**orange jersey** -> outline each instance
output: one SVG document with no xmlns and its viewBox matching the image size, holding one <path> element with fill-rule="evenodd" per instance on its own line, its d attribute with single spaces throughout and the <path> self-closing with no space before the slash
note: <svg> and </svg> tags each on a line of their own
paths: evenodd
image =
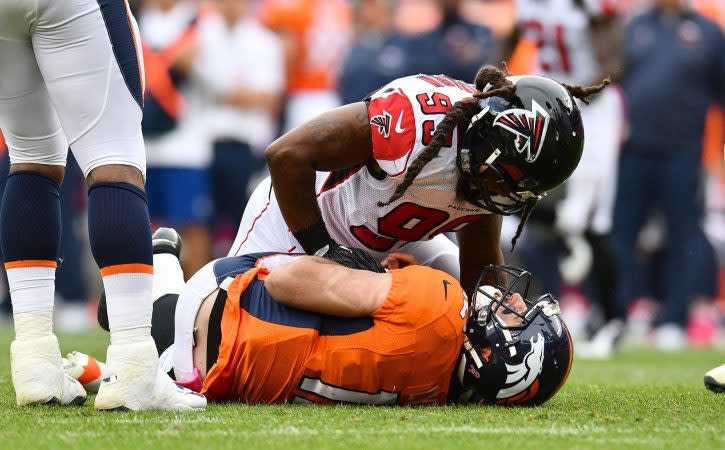
<svg viewBox="0 0 725 450">
<path fill-rule="evenodd" d="M 267 270 L 258 266 L 235 278 L 228 290 L 228 296 L 222 320 L 222 336 L 218 358 L 204 382 L 202 391 L 211 401 L 240 401 L 248 403 L 323 403 L 342 402 L 376 404 L 441 404 L 446 402 L 451 378 L 463 344 L 463 326 L 467 308 L 462 288 L 454 278 L 443 272 L 422 266 L 412 266 L 392 271 L 393 280 L 391 289 L 383 305 L 369 318 L 348 319 L 328 316 L 289 308 L 275 301 L 266 291 L 263 280 Z"/>
<path fill-rule="evenodd" d="M 345 0 L 267 0 L 263 5 L 261 13 L 262 21 L 270 28 L 285 36 L 288 46 L 288 90 L 293 93 L 303 90 L 332 90 L 336 89 L 337 72 L 346 55 L 351 32 L 351 10 Z"/>
</svg>

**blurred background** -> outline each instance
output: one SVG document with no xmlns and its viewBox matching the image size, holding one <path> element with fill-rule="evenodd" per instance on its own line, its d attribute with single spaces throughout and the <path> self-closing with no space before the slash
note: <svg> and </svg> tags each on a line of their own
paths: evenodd
<svg viewBox="0 0 725 450">
<path fill-rule="evenodd" d="M 471 82 L 479 66 L 508 60 L 511 73 L 539 73 L 570 84 L 596 84 L 608 75 L 615 84 L 582 108 L 587 137 L 584 157 L 574 176 L 535 209 L 515 254 L 507 252 L 518 218 L 506 218 L 502 243 L 507 261 L 533 271 L 540 288 L 558 295 L 581 356 L 606 358 L 617 344 L 678 350 L 688 346 L 725 347 L 725 169 L 723 163 L 725 136 L 725 0 L 214 0 L 130 0 L 142 35 L 147 86 L 143 125 L 148 155 L 147 189 L 153 228 L 173 225 L 184 238 L 183 265 L 187 277 L 212 258 L 226 255 L 251 190 L 266 174 L 263 151 L 273 139 L 323 111 L 360 99 L 392 79 L 416 73 L 441 74 Z M 72 159 L 62 187 L 63 209 L 62 261 L 57 272 L 56 328 L 61 331 L 80 331 L 94 328 L 100 280 L 86 241 L 85 184 Z M 0 281 L 0 327 L 10 327 L 10 303 L 5 281 Z M 7 153 L 0 137 L 1 177 L 8 175 Z"/>
</svg>

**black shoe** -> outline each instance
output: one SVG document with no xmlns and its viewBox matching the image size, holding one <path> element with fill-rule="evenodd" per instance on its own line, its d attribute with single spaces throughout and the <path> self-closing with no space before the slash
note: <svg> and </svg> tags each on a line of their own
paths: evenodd
<svg viewBox="0 0 725 450">
<path fill-rule="evenodd" d="M 168 228 L 160 227 L 152 234 L 152 242 L 153 254 L 158 254 L 167 253 L 172 254 L 179 258 L 182 247 L 182 240 L 178 233 L 172 228 Z"/>
</svg>

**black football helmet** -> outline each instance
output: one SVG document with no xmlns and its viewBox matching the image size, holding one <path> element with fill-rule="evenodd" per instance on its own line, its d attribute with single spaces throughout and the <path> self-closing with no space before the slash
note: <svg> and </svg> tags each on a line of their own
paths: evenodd
<svg viewBox="0 0 725 450">
<path fill-rule="evenodd" d="M 507 77 L 516 85 L 515 98 L 509 101 L 499 97 L 491 97 L 480 100 L 481 112 L 474 116 L 464 132 L 457 156 L 457 162 L 462 181 L 459 185 L 464 199 L 493 213 L 507 215 L 521 211 L 528 205 L 530 209 L 547 192 L 564 182 L 571 174 L 578 164 L 582 154 L 584 134 L 580 112 L 572 96 L 562 85 L 550 78 L 528 75 Z M 499 187 L 491 192 L 491 183 Z"/>
<path fill-rule="evenodd" d="M 461 388 L 458 401 L 491 404 L 529 406 L 543 403 L 553 396 L 566 381 L 572 364 L 573 350 L 570 334 L 560 315 L 559 303 L 549 294 L 542 295 L 535 300 L 527 300 L 531 274 L 525 270 L 511 266 L 490 265 L 485 267 L 476 286 L 474 297 L 469 302 L 469 317 L 466 324 L 464 345 L 457 375 Z"/>
</svg>

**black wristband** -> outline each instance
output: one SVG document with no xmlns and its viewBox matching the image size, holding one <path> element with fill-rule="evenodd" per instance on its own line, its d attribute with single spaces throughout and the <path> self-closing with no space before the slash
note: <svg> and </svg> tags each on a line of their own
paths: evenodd
<svg viewBox="0 0 725 450">
<path fill-rule="evenodd" d="M 334 243 L 327 230 L 324 222 L 321 217 L 319 220 L 304 229 L 292 233 L 305 251 L 306 253 L 311 255 L 326 245 Z"/>
</svg>

